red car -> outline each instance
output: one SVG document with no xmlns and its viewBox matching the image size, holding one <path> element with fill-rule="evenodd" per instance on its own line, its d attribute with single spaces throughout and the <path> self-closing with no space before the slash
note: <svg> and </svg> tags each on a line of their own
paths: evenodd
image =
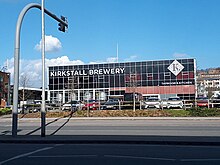
<svg viewBox="0 0 220 165">
<path fill-rule="evenodd" d="M 86 110 L 89 108 L 91 110 L 98 110 L 100 105 L 99 102 L 100 101 L 94 100 L 88 100 L 88 102 L 85 102 L 85 104 L 83 108 L 81 109 Z"/>
<path fill-rule="evenodd" d="M 204 107 L 208 108 L 208 98 L 206 97 L 198 97 L 196 100 L 197 107 Z"/>
</svg>

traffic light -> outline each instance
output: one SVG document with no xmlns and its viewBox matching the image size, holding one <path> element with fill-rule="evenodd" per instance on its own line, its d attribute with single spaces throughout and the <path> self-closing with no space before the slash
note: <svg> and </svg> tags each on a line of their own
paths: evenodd
<svg viewBox="0 0 220 165">
<path fill-rule="evenodd" d="M 63 32 L 67 31 L 66 30 L 66 28 L 65 24 L 61 23 L 59 23 L 58 26 L 60 27 L 57 29 Z M 67 22 L 66 17 L 62 16 L 61 15 L 61 19 L 65 22 Z"/>
</svg>

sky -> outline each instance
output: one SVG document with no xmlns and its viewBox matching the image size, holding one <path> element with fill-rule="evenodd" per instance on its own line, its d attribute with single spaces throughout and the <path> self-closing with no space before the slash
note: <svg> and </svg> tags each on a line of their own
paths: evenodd
<svg viewBox="0 0 220 165">
<path fill-rule="evenodd" d="M 52 18 L 46 15 L 45 16 L 46 54 L 46 65 L 69 65 L 112 62 L 116 62 L 117 46 L 118 43 L 118 50 L 119 62 L 157 60 L 187 58 L 196 58 L 198 69 L 202 69 L 220 67 L 219 63 L 220 47 L 220 0 L 67 0 L 63 1 L 59 0 L 45 0 L 45 8 L 60 18 L 61 15 L 67 17 L 69 26 L 68 31 L 64 33 L 58 30 L 58 23 Z M 21 33 L 20 62 L 20 74 L 30 74 L 33 86 L 40 86 L 41 74 L 41 11 L 34 7 L 27 12 L 22 23 Z M 0 0 L 0 18 L 1 22 L 0 31 L 0 69 L 7 65 L 7 71 L 11 73 L 13 80 L 15 31 L 17 19 L 20 13 L 25 6 L 31 3 L 37 3 L 41 4 L 41 0 Z"/>
</svg>

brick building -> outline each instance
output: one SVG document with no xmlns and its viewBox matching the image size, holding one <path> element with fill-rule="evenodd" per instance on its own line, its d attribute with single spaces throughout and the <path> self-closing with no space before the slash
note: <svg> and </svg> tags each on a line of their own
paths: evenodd
<svg viewBox="0 0 220 165">
<path fill-rule="evenodd" d="M 2 108 L 6 106 L 9 102 L 9 98 L 10 92 L 9 94 L 10 86 L 10 73 L 8 73 L 0 71 L 0 107 Z"/>
</svg>

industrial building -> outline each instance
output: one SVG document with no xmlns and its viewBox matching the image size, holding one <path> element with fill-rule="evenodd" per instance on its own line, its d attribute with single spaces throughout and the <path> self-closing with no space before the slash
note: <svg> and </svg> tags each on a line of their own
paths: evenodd
<svg viewBox="0 0 220 165">
<path fill-rule="evenodd" d="M 196 63 L 195 59 L 173 59 L 171 60 L 162 60 L 150 61 L 130 62 L 110 63 L 79 65 L 57 66 L 50 66 L 48 69 L 48 73 L 49 77 L 48 82 L 49 86 L 48 97 L 51 101 L 64 103 L 74 99 L 75 100 L 86 100 L 90 99 L 101 100 L 106 100 L 110 98 L 119 98 L 123 100 L 124 93 L 140 93 L 144 97 L 155 95 L 162 99 L 172 96 L 178 96 L 185 100 L 192 100 L 196 98 Z"/>
</svg>

